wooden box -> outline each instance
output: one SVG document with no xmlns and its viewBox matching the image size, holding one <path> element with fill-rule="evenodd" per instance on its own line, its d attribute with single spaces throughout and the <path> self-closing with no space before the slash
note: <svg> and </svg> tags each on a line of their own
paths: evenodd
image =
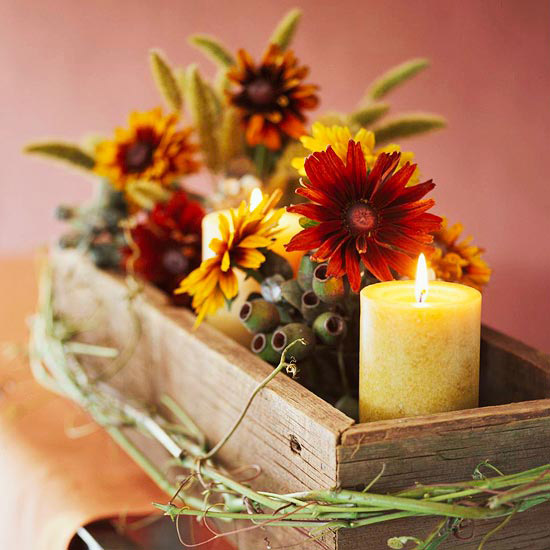
<svg viewBox="0 0 550 550">
<path fill-rule="evenodd" d="M 481 386 L 481 408 L 408 419 L 358 424 L 285 375 L 279 375 L 258 396 L 238 431 L 220 455 L 226 465 L 258 464 L 263 472 L 253 484 L 260 489 L 287 492 L 330 487 L 362 488 L 385 467 L 385 473 L 376 486 L 377 492 L 408 487 L 417 482 L 451 482 L 470 478 L 477 464 L 487 459 L 506 474 L 550 463 L 550 357 L 485 326 L 482 331 Z M 57 307 L 64 314 L 96 326 L 88 333 L 90 340 L 117 345 L 128 360 L 110 382 L 131 397 L 155 403 L 164 392 L 175 398 L 214 443 L 226 433 L 257 383 L 269 374 L 271 367 L 206 323 L 193 332 L 194 316 L 188 311 L 168 306 L 166 296 L 148 285 L 136 296 L 130 296 L 124 277 L 98 270 L 84 257 L 75 251 L 52 252 Z M 433 519 L 400 521 L 367 528 L 342 530 L 314 541 L 308 539 L 299 548 L 354 549 L 385 549 L 390 536 L 427 534 L 437 522 Z M 517 517 L 493 536 L 486 550 L 550 550 L 550 506 L 543 505 Z M 261 550 L 266 547 L 265 538 L 274 546 L 289 545 L 304 538 L 303 533 L 277 528 L 254 531 L 257 540 L 247 538 L 239 541 L 240 550 Z M 478 523 L 473 540 L 451 539 L 443 548 L 476 549 L 482 535 L 497 526 L 495 522 Z"/>
</svg>

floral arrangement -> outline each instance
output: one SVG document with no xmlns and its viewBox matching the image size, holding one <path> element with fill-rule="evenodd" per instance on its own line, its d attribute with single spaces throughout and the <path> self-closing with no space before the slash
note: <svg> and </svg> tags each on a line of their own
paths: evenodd
<svg viewBox="0 0 550 550">
<path fill-rule="evenodd" d="M 344 373 L 346 357 L 355 358 L 359 289 L 370 282 L 410 276 L 413 262 L 421 251 L 427 255 L 435 278 L 484 288 L 492 273 L 482 257 L 483 250 L 470 244 L 470 238 L 460 242 L 461 224 L 450 227 L 431 211 L 435 201 L 426 197 L 435 185 L 430 180 L 423 183 L 412 152 L 404 151 L 393 141 L 445 126 L 444 118 L 434 115 L 403 115 L 387 120 L 390 105 L 385 100 L 389 92 L 428 67 L 426 59 L 414 59 L 392 69 L 371 84 L 359 107 L 350 113 L 327 113 L 312 120 L 311 111 L 319 105 L 319 90 L 290 47 L 300 16 L 299 10 L 292 10 L 278 23 L 259 61 L 242 48 L 235 55 L 213 37 L 204 35 L 191 36 L 191 42 L 218 65 L 218 74 L 212 83 L 205 79 L 196 65 L 175 69 L 157 49 L 149 54 L 153 76 L 169 111 L 158 108 L 130 114 L 127 126 L 116 129 L 112 138 L 99 138 L 84 146 L 62 142 L 47 142 L 28 145 L 27 151 L 64 161 L 99 177 L 97 197 L 87 206 L 58 208 L 57 216 L 71 223 L 74 230 L 61 238 L 61 246 L 76 246 L 87 251 L 100 267 L 117 268 L 136 275 L 165 290 L 175 304 L 192 307 L 197 313 L 197 323 L 234 302 L 239 293 L 239 272 L 261 284 L 251 296 L 240 296 L 239 310 L 233 311 L 253 334 L 251 350 L 276 365 L 286 341 L 298 335 L 308 343 L 293 351 L 303 362 L 303 383 L 324 394 L 307 376 L 307 359 L 335 364 L 334 353 L 343 365 L 335 386 L 333 367 L 324 369 L 325 386 L 336 389 L 331 399 L 354 393 Z M 299 216 L 303 228 L 284 243 L 287 252 L 304 254 L 298 273 L 289 266 L 284 250 L 273 250 L 283 210 L 275 210 L 278 203 Z M 202 245 L 201 220 L 207 211 L 230 210 L 219 217 L 219 235 Z M 250 192 L 259 187 L 266 196 L 257 207 L 249 208 Z M 211 249 L 213 256 L 206 258 L 203 251 Z M 190 125 L 181 123 L 187 113 Z"/>
<path fill-rule="evenodd" d="M 414 59 L 392 69 L 371 84 L 359 106 L 350 113 L 312 114 L 319 104 L 320 91 L 290 47 L 301 14 L 294 9 L 277 25 L 259 61 L 242 48 L 235 55 L 212 36 L 193 36 L 190 41 L 219 66 L 214 81 L 205 79 L 196 65 L 175 69 L 157 49 L 149 54 L 153 76 L 167 107 L 131 113 L 126 126 L 117 128 L 111 138 L 97 138 L 83 145 L 63 142 L 45 142 L 28 145 L 27 152 L 63 161 L 98 178 L 96 195 L 87 205 L 58 207 L 57 216 L 70 224 L 71 230 L 60 239 L 60 246 L 82 249 L 99 267 L 116 269 L 146 281 L 165 291 L 175 305 L 194 309 L 197 327 L 226 307 L 250 333 L 250 350 L 276 367 L 274 373 L 287 370 L 290 355 L 300 370 L 300 382 L 353 418 L 357 415 L 357 375 L 360 289 L 375 282 L 411 277 L 418 254 L 426 254 L 432 277 L 484 289 L 492 272 L 483 258 L 483 250 L 462 237 L 463 228 L 433 213 L 432 180 L 425 180 L 411 153 L 394 141 L 445 127 L 442 116 L 411 113 L 388 119 L 387 94 L 428 67 L 425 59 Z M 251 500 L 276 512 L 247 515 L 239 509 L 232 516 L 293 525 L 303 522 L 328 528 L 353 527 L 385 520 L 368 508 L 406 515 L 436 514 L 460 521 L 478 513 L 450 502 L 466 485 L 448 486 L 448 514 L 426 501 L 439 489 L 425 487 L 422 493 L 390 495 L 386 504 L 365 492 L 349 496 L 362 511 L 352 512 L 339 494 L 284 496 L 253 494 Z M 520 477 L 486 480 L 467 486 L 481 498 L 489 498 L 488 515 L 508 517 L 510 508 L 487 497 L 494 486 L 515 488 L 541 479 L 539 470 Z M 446 519 L 428 541 L 417 541 L 417 548 L 432 548 L 453 530 Z M 218 481 L 220 473 L 205 463 L 201 474 Z M 193 512 L 171 504 L 164 511 L 173 516 Z M 218 483 L 238 493 L 243 490 L 225 479 Z M 392 548 L 401 548 L 408 540 L 394 539 Z M 261 190 L 259 201 L 252 201 L 251 192 Z M 213 225 L 205 225 L 212 212 L 217 214 Z M 310 505 L 326 514 L 322 522 Z M 290 215 L 300 224 L 285 225 Z M 49 376 L 43 368 L 37 367 L 39 377 Z M 210 508 L 197 514 L 216 516 Z M 195 446 L 197 433 L 187 443 Z M 69 390 L 78 397 L 82 388 Z M 289 508 L 281 518 L 277 511 Z"/>
</svg>

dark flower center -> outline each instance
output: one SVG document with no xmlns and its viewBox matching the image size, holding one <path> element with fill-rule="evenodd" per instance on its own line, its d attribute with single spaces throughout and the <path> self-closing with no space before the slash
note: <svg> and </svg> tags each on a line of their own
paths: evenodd
<svg viewBox="0 0 550 550">
<path fill-rule="evenodd" d="M 162 264 L 165 269 L 170 273 L 174 275 L 178 275 L 186 273 L 189 267 L 189 261 L 180 250 L 176 249 L 169 249 L 162 255 Z"/>
<path fill-rule="evenodd" d="M 137 141 L 125 150 L 124 161 L 125 167 L 127 172 L 143 172 L 152 162 L 155 147 L 153 143 L 148 141 Z"/>
<path fill-rule="evenodd" d="M 275 98 L 275 91 L 271 83 L 267 80 L 263 78 L 258 78 L 250 82 L 246 87 L 246 92 L 249 99 L 254 105 L 265 106 L 271 104 Z"/>
<path fill-rule="evenodd" d="M 373 208 L 365 202 L 357 202 L 349 208 L 346 214 L 349 227 L 351 232 L 355 235 L 367 233 L 374 229 L 378 223 L 377 214 Z"/>
</svg>

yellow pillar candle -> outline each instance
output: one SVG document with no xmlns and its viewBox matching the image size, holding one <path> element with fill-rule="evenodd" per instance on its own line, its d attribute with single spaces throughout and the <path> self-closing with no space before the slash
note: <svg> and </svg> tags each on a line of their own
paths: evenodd
<svg viewBox="0 0 550 550">
<path fill-rule="evenodd" d="M 478 407 L 481 298 L 479 291 L 464 285 L 442 282 L 428 282 L 424 271 L 423 283 L 417 284 L 413 281 L 392 281 L 367 286 L 361 292 L 360 367 L 360 383 L 359 394 L 361 422 L 414 416 Z"/>
<path fill-rule="evenodd" d="M 246 328 L 239 319 L 238 314 L 247 297 L 253 292 L 260 292 L 260 285 L 252 277 L 245 280 L 246 274 L 241 270 L 236 268 L 235 272 L 237 277 L 239 291 L 229 311 L 226 307 L 207 317 L 206 321 L 243 345 L 249 346 L 253 336 Z M 302 229 L 299 223 L 300 216 L 294 213 L 284 212 L 279 222 L 280 231 L 272 250 L 287 259 L 296 274 L 303 252 L 287 252 L 284 247 L 296 233 Z M 210 248 L 210 241 L 215 238 L 220 238 L 219 221 L 220 215 L 224 215 L 232 226 L 230 210 L 226 209 L 207 214 L 202 220 L 202 261 L 213 257 L 214 253 Z M 263 199 L 260 189 L 255 189 L 251 196 L 250 205 L 252 209 Z"/>
</svg>

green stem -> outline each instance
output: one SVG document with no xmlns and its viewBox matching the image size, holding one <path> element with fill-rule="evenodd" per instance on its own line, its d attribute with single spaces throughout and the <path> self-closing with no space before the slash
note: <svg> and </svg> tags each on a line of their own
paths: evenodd
<svg viewBox="0 0 550 550">
<path fill-rule="evenodd" d="M 250 396 L 241 413 L 225 436 L 207 453 L 201 457 L 201 460 L 211 459 L 227 442 L 232 436 L 246 415 L 253 401 L 259 392 L 278 374 L 285 368 L 289 367 L 291 365 L 286 362 L 286 355 L 289 349 L 300 340 L 296 340 L 286 346 L 282 353 L 280 363 L 263 381 L 259 383 Z"/>
<path fill-rule="evenodd" d="M 263 181 L 264 174 L 266 167 L 267 148 L 263 145 L 257 145 L 254 150 L 254 162 L 259 179 Z"/>
<path fill-rule="evenodd" d="M 205 438 L 201 431 L 191 418 L 187 414 L 169 395 L 165 394 L 160 397 L 160 402 L 169 409 L 182 424 L 191 436 L 192 436 L 198 441 L 200 445 L 204 447 L 205 443 Z"/>
<path fill-rule="evenodd" d="M 489 499 L 489 508 L 496 509 L 508 503 L 524 499 L 526 497 L 550 490 L 550 482 L 546 483 L 540 483 L 510 491 L 501 495 L 497 495 Z"/>
<path fill-rule="evenodd" d="M 117 357 L 119 353 L 116 349 L 108 347 L 84 343 L 80 342 L 73 341 L 65 343 L 65 349 L 68 353 L 88 355 L 105 358 L 113 358 Z"/>
<path fill-rule="evenodd" d="M 335 504 L 348 503 L 364 506 L 380 506 L 385 507 L 389 510 L 401 510 L 426 515 L 433 514 L 448 517 L 457 517 L 469 519 L 487 519 L 507 515 L 509 510 L 496 509 L 492 510 L 458 505 L 438 503 L 426 500 L 420 501 L 389 495 L 380 495 L 344 490 L 340 491 L 314 491 L 292 495 L 302 500 L 326 502 Z"/>
</svg>

